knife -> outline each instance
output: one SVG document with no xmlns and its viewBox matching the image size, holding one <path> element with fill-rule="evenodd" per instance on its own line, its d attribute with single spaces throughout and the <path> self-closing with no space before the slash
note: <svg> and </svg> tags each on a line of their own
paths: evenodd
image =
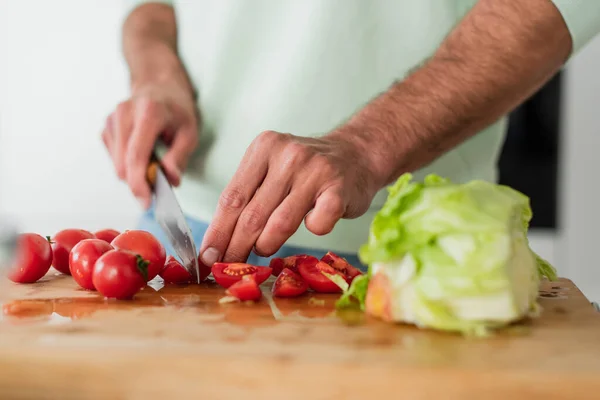
<svg viewBox="0 0 600 400">
<path fill-rule="evenodd" d="M 158 223 L 166 234 L 171 245 L 182 262 L 184 267 L 199 284 L 200 282 L 199 268 L 195 244 L 189 227 L 171 185 L 167 179 L 156 155 L 153 153 L 147 171 L 147 178 L 152 188 L 155 207 L 155 216 Z"/>
</svg>

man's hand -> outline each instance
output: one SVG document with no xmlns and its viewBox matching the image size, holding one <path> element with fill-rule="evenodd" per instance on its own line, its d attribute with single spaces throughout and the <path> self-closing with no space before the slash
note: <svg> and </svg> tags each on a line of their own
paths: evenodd
<svg viewBox="0 0 600 400">
<path fill-rule="evenodd" d="M 161 161 L 167 177 L 173 185 L 179 185 L 182 172 L 186 167 L 189 156 L 196 146 L 198 141 L 197 121 L 193 101 L 187 96 L 181 94 L 175 89 L 163 86 L 151 86 L 138 91 L 128 100 L 119 104 L 107 120 L 102 136 L 103 141 L 110 154 L 118 176 L 128 184 L 132 192 L 145 208 L 149 207 L 151 199 L 151 191 L 146 179 L 146 173 L 150 158 L 157 140 L 162 139 L 170 148 Z"/>
<path fill-rule="evenodd" d="M 177 25 L 173 8 L 167 5 L 149 3 L 137 7 L 127 18 L 123 27 L 123 51 L 130 71 L 132 95 L 130 99 L 118 105 L 107 119 L 102 138 L 110 154 L 119 178 L 127 182 L 132 192 L 146 208 L 150 205 L 151 193 L 146 177 L 146 170 L 157 140 L 162 139 L 170 148 L 161 161 L 168 178 L 172 184 L 178 185 L 190 155 L 197 145 L 199 118 L 196 107 L 194 90 L 177 53 Z"/>
<path fill-rule="evenodd" d="M 297 229 L 304 220 L 307 229 L 317 235 L 328 234 L 340 218 L 354 218 L 363 215 L 380 186 L 380 179 L 366 162 L 365 151 L 349 141 L 342 135 L 331 135 L 321 138 L 308 138 L 268 131 L 258 136 L 248 149 L 235 175 L 221 196 L 216 213 L 204 239 L 201 249 L 203 261 L 208 265 L 220 260 L 228 262 L 244 262 L 253 249 L 259 255 L 268 256 L 274 254 Z"/>
<path fill-rule="evenodd" d="M 524 2 L 509 0 L 480 0 L 449 35 L 431 59 L 402 82 L 396 83 L 353 116 L 347 123 L 323 139 L 308 139 L 274 133 L 265 133 L 252 144 L 233 180 L 223 193 L 218 209 L 201 248 L 204 262 L 208 265 L 217 260 L 244 261 L 253 247 L 261 255 L 271 255 L 294 233 L 304 218 L 307 228 L 316 234 L 326 234 L 339 219 L 356 217 L 365 212 L 377 190 L 394 181 L 404 172 L 420 169 L 507 113 L 548 81 L 564 63 L 573 48 L 570 33 L 560 13 L 550 0 L 531 0 Z"/>
</svg>

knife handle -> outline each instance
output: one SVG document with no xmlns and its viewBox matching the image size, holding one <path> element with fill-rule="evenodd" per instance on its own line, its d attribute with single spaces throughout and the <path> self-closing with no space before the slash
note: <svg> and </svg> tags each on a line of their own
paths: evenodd
<svg viewBox="0 0 600 400">
<path fill-rule="evenodd" d="M 146 174 L 146 178 L 151 187 L 154 187 L 156 181 L 157 169 L 161 167 L 160 166 L 158 159 L 154 153 L 153 153 L 150 160 L 148 165 Z"/>
</svg>

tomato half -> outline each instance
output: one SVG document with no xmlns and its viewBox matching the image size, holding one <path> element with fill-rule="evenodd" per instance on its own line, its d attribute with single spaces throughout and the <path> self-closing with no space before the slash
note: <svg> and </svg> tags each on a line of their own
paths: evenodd
<svg viewBox="0 0 600 400">
<path fill-rule="evenodd" d="M 329 252 L 323 256 L 321 260 L 334 268 L 339 271 L 345 276 L 345 280 L 350 284 L 356 277 L 362 275 L 361 271 L 350 264 L 345 258 L 341 257 L 336 254 L 332 252 Z"/>
<path fill-rule="evenodd" d="M 338 275 L 345 279 L 345 275 L 328 264 L 322 261 L 317 260 L 315 261 L 305 262 L 300 264 L 298 268 L 300 274 L 312 289 L 317 292 L 326 293 L 337 293 L 341 292 L 340 287 L 323 274 L 320 272 L 325 272 L 331 275 Z"/>
<path fill-rule="evenodd" d="M 235 283 L 241 280 L 243 276 L 248 275 L 256 274 L 255 279 L 258 285 L 262 284 L 270 275 L 272 271 L 271 267 L 258 266 L 242 263 L 215 263 L 212 267 L 212 273 L 215 280 L 218 284 L 224 288 L 228 288 Z"/>
<path fill-rule="evenodd" d="M 110 244 L 116 237 L 120 235 L 120 232 L 116 230 L 112 229 L 104 229 L 94 233 L 94 234 L 96 238 L 104 241 Z"/>
<path fill-rule="evenodd" d="M 245 275 L 239 280 L 230 286 L 227 291 L 227 294 L 237 298 L 241 301 L 255 301 L 261 298 L 262 293 L 256 279 L 256 274 L 251 274 L 249 275 Z"/>
<path fill-rule="evenodd" d="M 97 239 L 85 239 L 74 246 L 70 253 L 69 262 L 70 272 L 76 282 L 83 288 L 87 290 L 95 290 L 92 280 L 92 271 L 97 260 L 105 253 L 113 249 L 112 246 L 103 240 Z"/>
<path fill-rule="evenodd" d="M 211 268 L 204 264 L 202 260 L 200 254 L 198 257 L 199 273 L 201 282 L 205 280 L 212 273 Z"/>
<path fill-rule="evenodd" d="M 52 263 L 53 255 L 51 245 L 48 239 L 34 233 L 26 233 L 19 235 L 17 242 L 16 256 L 15 260 L 8 273 L 8 278 L 13 281 L 19 283 L 34 283 L 43 277 L 48 271 Z"/>
<path fill-rule="evenodd" d="M 308 283 L 297 273 L 288 268 L 284 268 L 284 269 L 273 284 L 272 292 L 275 297 L 296 297 L 305 293 L 308 289 Z"/>
<path fill-rule="evenodd" d="M 159 274 L 163 279 L 167 283 L 174 283 L 178 284 L 187 283 L 191 282 L 193 278 L 191 274 L 187 271 L 179 261 L 172 256 L 168 256 L 165 266 Z"/>
<path fill-rule="evenodd" d="M 278 276 L 282 272 L 285 267 L 297 273 L 298 271 L 298 265 L 303 262 L 317 261 L 315 257 L 307 255 L 302 254 L 283 258 L 276 258 L 272 259 L 269 266 L 273 269 L 272 274 L 274 276 Z"/>
<path fill-rule="evenodd" d="M 146 285 L 149 262 L 133 252 L 125 250 L 110 250 L 102 255 L 96 262 L 93 270 L 92 279 L 94 287 L 103 295 L 108 298 L 125 299 L 130 299 Z"/>
<path fill-rule="evenodd" d="M 73 247 L 81 241 L 87 239 L 91 239 L 95 238 L 93 234 L 87 230 L 77 229 L 66 229 L 61 231 L 60 231 L 51 239 L 52 243 L 53 259 L 52 266 L 58 271 L 64 274 L 70 275 L 69 262 L 69 255 Z"/>
<path fill-rule="evenodd" d="M 129 230 L 122 233 L 113 240 L 111 244 L 115 249 L 128 250 L 141 256 L 145 260 L 149 261 L 148 272 L 148 281 L 156 277 L 165 266 L 166 258 L 166 252 L 164 247 L 150 232 L 139 230 Z"/>
</svg>

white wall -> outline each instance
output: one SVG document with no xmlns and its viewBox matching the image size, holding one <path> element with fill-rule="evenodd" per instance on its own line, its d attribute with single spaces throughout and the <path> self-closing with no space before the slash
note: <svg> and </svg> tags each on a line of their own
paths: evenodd
<svg viewBox="0 0 600 400">
<path fill-rule="evenodd" d="M 100 138 L 104 121 L 110 110 L 126 93 L 127 82 L 119 52 L 119 30 L 122 1 L 90 0 L 63 0 L 51 1 L 0 1 L 0 201 L 1 207 L 17 218 L 21 228 L 50 234 L 65 227 L 79 227 L 95 229 L 107 226 L 119 229 L 131 228 L 139 209 L 126 187 L 117 181 Z"/>
<path fill-rule="evenodd" d="M 93 230 L 104 227 L 131 228 L 135 223 L 139 208 L 125 186 L 116 180 L 108 157 L 101 143 L 100 134 L 105 118 L 111 109 L 126 93 L 127 81 L 119 51 L 119 29 L 121 21 L 121 0 L 60 0 L 50 1 L 0 1 L 0 214 L 7 213 L 16 218 L 20 228 L 49 234 L 66 227 L 81 227 Z M 532 247 L 557 266 L 561 275 L 572 277 L 589 297 L 600 301 L 600 268 L 595 265 L 600 214 L 595 210 L 600 201 L 600 177 L 600 164 L 595 150 L 600 148 L 600 137 L 597 132 L 600 91 L 600 78 L 596 73 L 600 66 L 600 37 L 578 55 L 570 64 L 567 71 L 567 97 L 566 148 L 564 152 L 562 219 L 565 228 L 560 235 L 538 233 L 531 237 Z"/>
</svg>

